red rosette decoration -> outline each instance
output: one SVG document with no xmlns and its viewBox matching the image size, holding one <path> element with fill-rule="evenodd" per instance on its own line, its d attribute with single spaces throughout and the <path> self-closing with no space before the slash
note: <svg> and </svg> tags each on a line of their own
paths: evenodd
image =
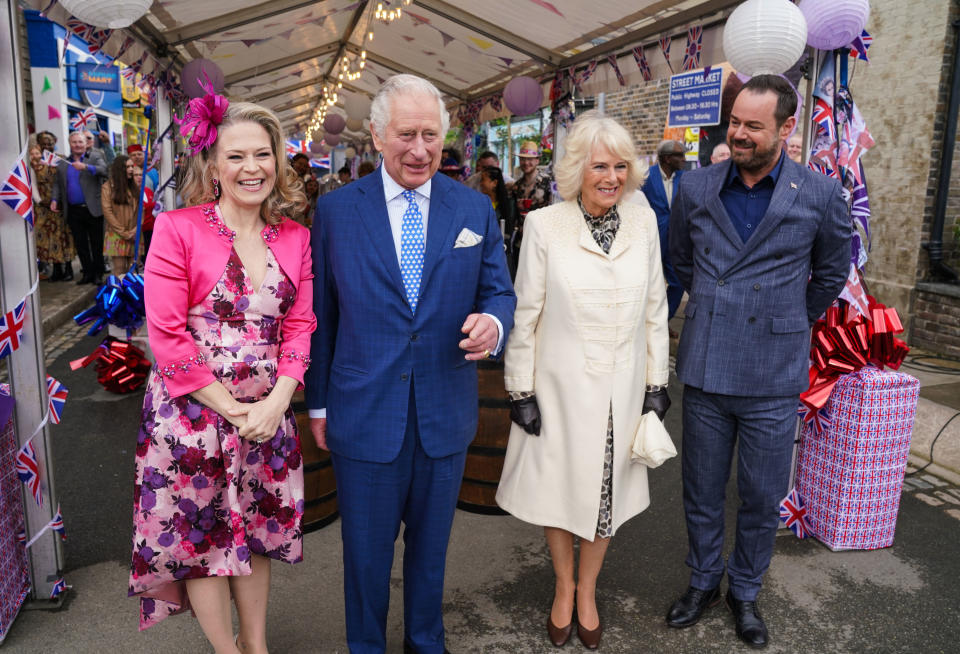
<svg viewBox="0 0 960 654">
<path fill-rule="evenodd" d="M 124 341 L 108 336 L 91 354 L 86 357 L 72 361 L 70 365 L 72 370 L 87 366 L 95 361 L 98 381 L 106 390 L 113 393 L 122 394 L 133 392 L 143 384 L 151 368 L 151 363 L 146 358 L 144 352 L 128 341 Z"/>
<path fill-rule="evenodd" d="M 872 365 L 882 370 L 886 365 L 895 370 L 899 368 L 910 348 L 904 342 L 893 335 L 904 330 L 895 308 L 889 308 L 868 295 L 868 317 L 861 314 L 845 302 L 829 308 L 824 317 L 814 325 L 811 338 L 811 364 L 809 372 L 810 386 L 800 397 L 801 402 L 810 411 L 804 415 L 807 422 L 814 420 L 814 415 L 825 406 L 838 379 L 843 375 L 857 371 L 867 365 Z"/>
</svg>

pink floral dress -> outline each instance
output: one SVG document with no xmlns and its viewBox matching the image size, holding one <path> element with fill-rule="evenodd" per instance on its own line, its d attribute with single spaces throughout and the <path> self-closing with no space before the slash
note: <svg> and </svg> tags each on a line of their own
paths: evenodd
<svg viewBox="0 0 960 654">
<path fill-rule="evenodd" d="M 136 452 L 133 552 L 129 593 L 140 597 L 140 630 L 190 607 L 183 580 L 203 577 L 251 574 L 251 553 L 294 564 L 302 560 L 303 475 L 300 444 L 293 412 L 289 408 L 274 438 L 260 443 L 240 438 L 236 428 L 214 411 L 187 395 L 171 398 L 155 366 L 149 378 Z M 241 402 L 253 402 L 266 396 L 277 381 L 280 321 L 294 303 L 296 290 L 267 248 L 267 272 L 259 290 L 253 288 L 236 251 L 232 250 L 225 272 L 204 301 L 188 310 L 187 328 L 215 376 Z"/>
</svg>

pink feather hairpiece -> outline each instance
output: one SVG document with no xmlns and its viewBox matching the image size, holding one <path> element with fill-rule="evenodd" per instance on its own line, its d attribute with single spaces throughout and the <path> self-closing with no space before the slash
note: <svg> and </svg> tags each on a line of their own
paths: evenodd
<svg viewBox="0 0 960 654">
<path fill-rule="evenodd" d="M 182 118 L 175 118 L 179 126 L 182 135 L 189 134 L 188 143 L 188 151 L 190 155 L 195 155 L 210 148 L 216 141 L 218 134 L 218 126 L 222 123 L 229 104 L 226 98 L 214 92 L 213 85 L 204 70 L 205 83 L 198 78 L 198 83 L 206 92 L 204 96 L 190 100 Z"/>
</svg>

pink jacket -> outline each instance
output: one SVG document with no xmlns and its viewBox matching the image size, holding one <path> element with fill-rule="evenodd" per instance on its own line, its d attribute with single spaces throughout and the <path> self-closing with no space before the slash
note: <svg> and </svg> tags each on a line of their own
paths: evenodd
<svg viewBox="0 0 960 654">
<path fill-rule="evenodd" d="M 210 292 L 223 274 L 232 249 L 233 235 L 216 214 L 213 202 L 161 214 L 157 217 L 144 273 L 146 314 L 150 343 L 168 391 L 174 397 L 189 393 L 216 381 L 186 327 L 187 309 L 200 303 Z M 285 218 L 280 224 L 267 226 L 261 233 L 281 268 L 296 288 L 296 301 L 282 321 L 278 374 L 289 376 L 301 382 L 309 362 L 310 337 L 317 324 L 312 308 L 313 296 L 312 259 L 309 230 L 291 220 Z"/>
</svg>

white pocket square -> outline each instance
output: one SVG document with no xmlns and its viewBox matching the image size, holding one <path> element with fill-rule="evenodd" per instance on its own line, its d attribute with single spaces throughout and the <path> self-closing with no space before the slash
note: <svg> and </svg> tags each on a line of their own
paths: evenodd
<svg viewBox="0 0 960 654">
<path fill-rule="evenodd" d="M 454 245 L 454 248 L 472 247 L 482 242 L 483 237 L 467 228 L 463 228 L 459 234 Z"/>
</svg>

